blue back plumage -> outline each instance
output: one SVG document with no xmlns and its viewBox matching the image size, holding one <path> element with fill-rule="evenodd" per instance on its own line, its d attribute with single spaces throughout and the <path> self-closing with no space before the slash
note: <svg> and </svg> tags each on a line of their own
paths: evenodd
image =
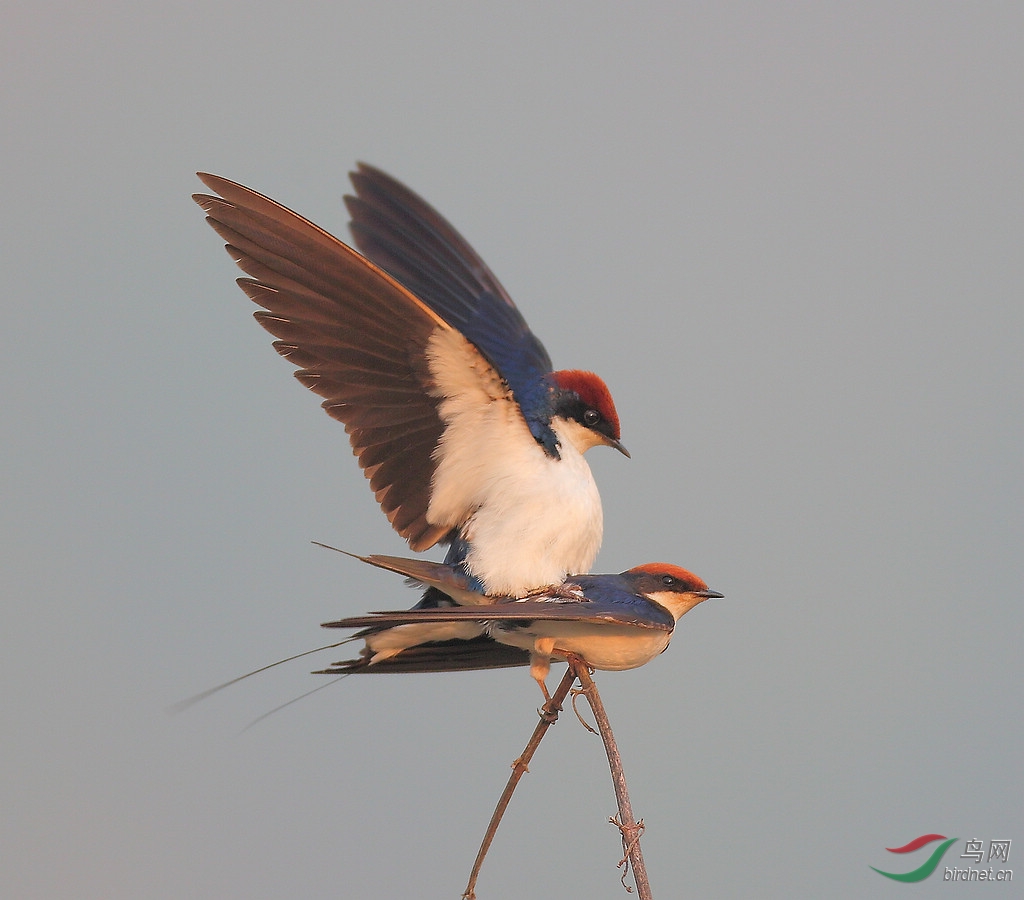
<svg viewBox="0 0 1024 900">
<path fill-rule="evenodd" d="M 475 346 L 510 387 L 535 438 L 542 443 L 549 454 L 556 455 L 555 438 L 548 425 L 551 416 L 552 386 L 546 377 L 553 370 L 550 357 L 500 283 L 468 243 L 441 215 L 411 190 L 381 171 L 360 163 L 359 170 L 350 174 L 357 196 L 344 198 L 352 218 L 350 226 L 358 251 L 395 278 Z"/>
<path fill-rule="evenodd" d="M 670 630 L 674 628 L 675 619 L 668 610 L 636 594 L 634 583 L 626 573 L 614 575 L 610 574 L 573 576 L 568 580 L 579 585 L 588 599 L 595 602 L 625 609 L 638 609 L 645 619 L 656 621 L 663 624 Z"/>
</svg>

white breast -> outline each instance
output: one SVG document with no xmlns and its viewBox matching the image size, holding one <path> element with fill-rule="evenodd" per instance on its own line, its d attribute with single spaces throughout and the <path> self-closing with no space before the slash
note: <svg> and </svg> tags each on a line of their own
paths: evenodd
<svg viewBox="0 0 1024 900">
<path fill-rule="evenodd" d="M 490 592 L 520 596 L 534 588 L 562 582 L 566 575 L 589 571 L 600 547 L 603 525 L 600 498 L 592 474 L 579 447 L 575 423 L 553 421 L 552 426 L 560 441 L 560 459 L 550 459 L 530 433 L 516 403 L 497 374 L 458 332 L 438 331 L 428 347 L 428 362 L 441 402 L 438 410 L 447 427 L 435 454 L 437 465 L 427 517 L 432 523 L 458 528 L 471 545 L 466 564 Z"/>
</svg>

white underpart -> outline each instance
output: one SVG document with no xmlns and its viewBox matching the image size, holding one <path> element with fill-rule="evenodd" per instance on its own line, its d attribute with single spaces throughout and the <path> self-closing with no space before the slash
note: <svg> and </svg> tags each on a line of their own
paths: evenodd
<svg viewBox="0 0 1024 900">
<path fill-rule="evenodd" d="M 422 623 L 399 625 L 367 636 L 365 640 L 366 649 L 373 654 L 369 663 L 373 664 L 397 655 L 402 650 L 428 642 L 455 639 L 470 640 L 484 633 L 483 626 L 477 622 L 444 622 L 442 623 Z"/>
<path fill-rule="evenodd" d="M 445 430 L 434 456 L 437 461 L 427 518 L 431 523 L 458 528 L 470 546 L 466 567 L 484 583 L 487 593 L 522 596 L 532 589 L 562 582 L 567 574 L 589 571 L 602 539 L 603 519 L 599 494 L 583 452 L 601 440 L 575 422 L 557 418 L 550 423 L 559 440 L 560 460 L 549 457 L 530 433 L 516 402 L 496 372 L 457 331 L 437 330 L 428 343 L 427 358 Z"/>
</svg>

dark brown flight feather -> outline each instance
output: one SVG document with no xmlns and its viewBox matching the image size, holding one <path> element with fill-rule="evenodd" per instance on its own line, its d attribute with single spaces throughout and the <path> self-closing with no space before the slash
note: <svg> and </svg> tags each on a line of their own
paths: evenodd
<svg viewBox="0 0 1024 900">
<path fill-rule="evenodd" d="M 263 327 L 277 338 L 273 347 L 297 367 L 296 378 L 323 398 L 326 412 L 345 424 L 352 448 L 386 516 L 414 550 L 425 550 L 447 536 L 448 528 L 429 523 L 426 516 L 435 464 L 432 455 L 443 429 L 422 363 L 428 338 L 438 329 L 451 327 L 385 272 L 328 233 L 270 199 L 225 179 L 200 173 L 205 184 L 221 196 L 194 195 L 213 228 L 226 241 L 228 251 L 248 277 L 238 279 L 241 289 L 263 309 L 254 315 Z"/>
</svg>

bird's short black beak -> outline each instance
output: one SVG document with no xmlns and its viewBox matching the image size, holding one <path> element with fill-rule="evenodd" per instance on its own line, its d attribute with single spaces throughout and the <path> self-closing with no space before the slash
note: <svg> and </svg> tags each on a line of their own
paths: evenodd
<svg viewBox="0 0 1024 900">
<path fill-rule="evenodd" d="M 706 590 L 697 592 L 698 595 L 707 599 L 718 599 L 725 598 L 723 594 L 716 591 L 710 590 Z"/>
<path fill-rule="evenodd" d="M 612 438 L 606 438 L 607 444 L 622 453 L 626 458 L 631 458 L 631 455 L 621 442 Z"/>
</svg>

